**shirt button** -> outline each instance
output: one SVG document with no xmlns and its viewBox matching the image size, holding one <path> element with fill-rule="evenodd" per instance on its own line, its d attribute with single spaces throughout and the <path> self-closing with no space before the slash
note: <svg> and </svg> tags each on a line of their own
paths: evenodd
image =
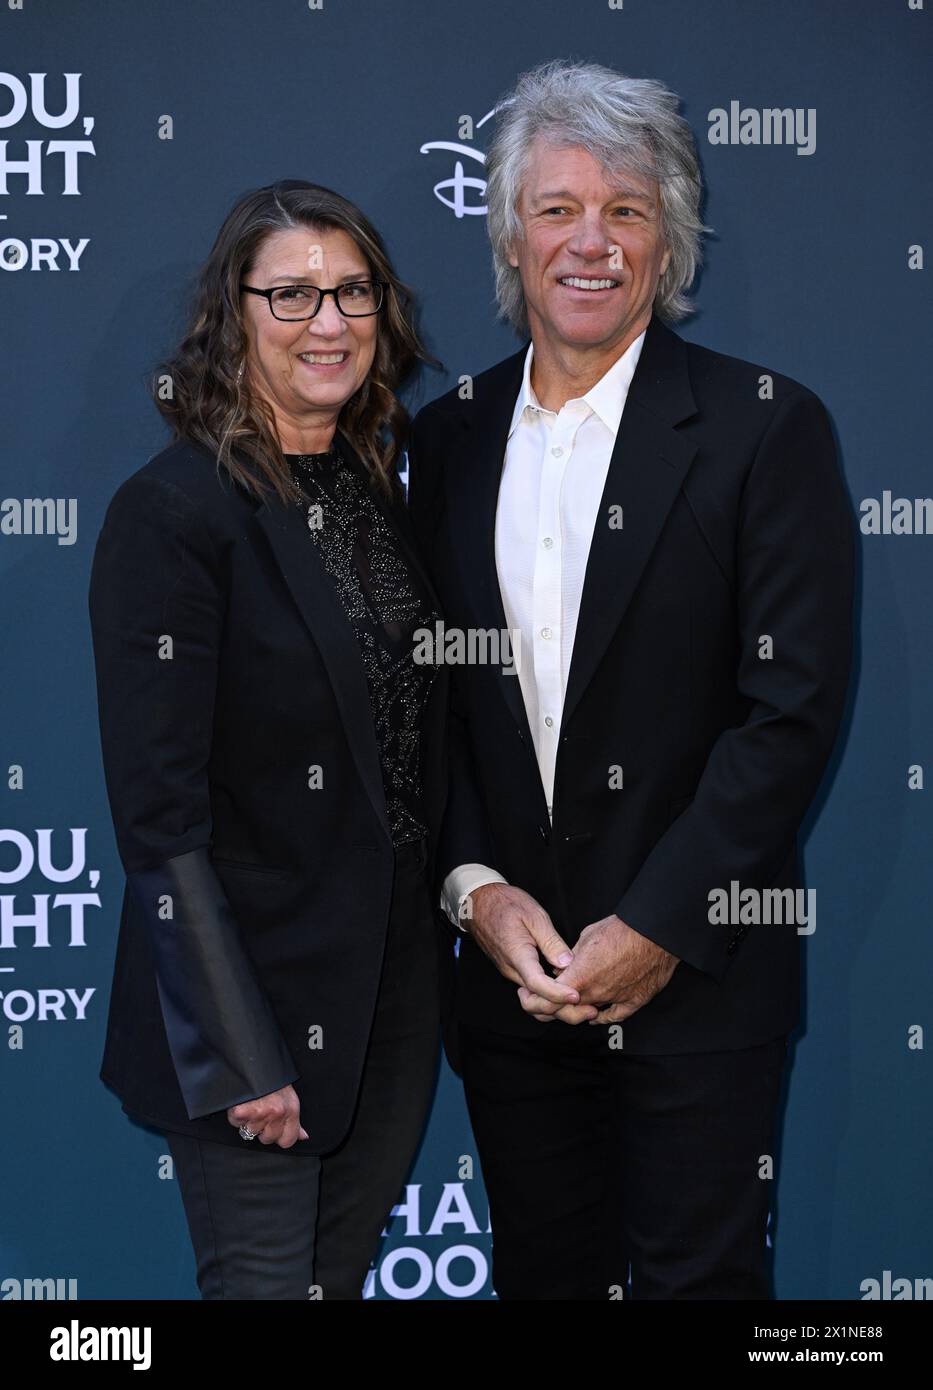
<svg viewBox="0 0 933 1390">
<path fill-rule="evenodd" d="M 549 536 L 543 538 L 543 546 L 546 548 L 550 548 L 554 545 L 553 539 Z"/>
<path fill-rule="evenodd" d="M 540 633 L 541 637 L 548 641 L 552 636 L 552 628 L 546 626 L 541 629 Z"/>
<path fill-rule="evenodd" d="M 553 456 L 558 458 L 562 456 L 564 452 L 563 448 L 561 446 L 557 446 L 550 449 Z"/>
<path fill-rule="evenodd" d="M 549 728 L 553 726 L 553 718 L 547 715 L 544 720 L 545 724 Z"/>
</svg>

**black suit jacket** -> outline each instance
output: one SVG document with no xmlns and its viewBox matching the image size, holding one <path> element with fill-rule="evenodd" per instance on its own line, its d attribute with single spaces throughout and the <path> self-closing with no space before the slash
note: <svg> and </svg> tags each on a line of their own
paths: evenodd
<svg viewBox="0 0 933 1390">
<path fill-rule="evenodd" d="M 452 667 L 450 785 L 435 887 L 458 862 L 484 862 L 540 900 L 569 944 L 590 923 L 613 913 L 682 960 L 667 987 L 624 1023 L 623 1047 L 633 1053 L 677 1053 L 751 1046 L 790 1031 L 799 1014 L 799 938 L 796 925 L 711 925 L 709 890 L 800 886 L 795 836 L 826 766 L 841 719 L 850 662 L 854 531 L 826 410 L 810 389 L 762 367 L 688 343 L 652 317 L 623 413 L 589 554 L 561 725 L 551 827 L 518 679 L 489 664 Z M 450 627 L 504 630 L 506 624 L 495 567 L 494 523 L 507 435 L 528 345 L 474 380 L 472 400 L 453 391 L 422 409 L 413 425 L 408 503 Z M 520 1010 L 515 988 L 467 938 L 455 970 L 456 1017 L 506 1032 L 539 1036 L 543 1026 Z M 620 530 L 608 524 L 612 506 L 623 508 Z M 760 656 L 765 635 L 773 640 L 773 659 Z M 773 381 L 773 398 L 761 399 L 763 377 Z M 610 769 L 621 769 L 622 789 L 610 785 Z"/>
<path fill-rule="evenodd" d="M 126 1111 L 162 1127 L 242 1145 L 225 1114 L 227 1107 L 294 1083 L 309 1138 L 288 1151 L 318 1155 L 341 1142 L 352 1116 L 376 999 L 392 891 L 394 864 L 376 738 L 359 646 L 299 510 L 273 498 L 260 506 L 197 446 L 176 442 L 120 485 L 108 509 L 94 556 L 89 596 L 105 774 L 119 852 L 127 875 L 101 1076 L 122 1098 Z M 445 794 L 446 672 L 442 667 L 431 689 L 424 734 L 425 801 L 433 852 Z M 392 504 L 375 494 L 410 558 L 437 599 L 418 560 L 399 484 Z M 323 786 L 310 786 L 320 767 Z"/>
</svg>

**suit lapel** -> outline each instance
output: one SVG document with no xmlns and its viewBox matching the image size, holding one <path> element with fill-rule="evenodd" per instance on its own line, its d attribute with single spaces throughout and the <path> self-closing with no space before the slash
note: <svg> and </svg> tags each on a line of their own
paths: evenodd
<svg viewBox="0 0 933 1390">
<path fill-rule="evenodd" d="M 588 559 L 562 717 L 565 728 L 624 615 L 697 449 L 673 427 L 695 413 L 683 340 L 652 316 L 627 398 L 603 490 Z M 526 345 L 487 374 L 483 390 L 462 417 L 467 428 L 449 442 L 458 457 L 450 468 L 452 516 L 457 517 L 457 552 L 463 586 L 480 627 L 507 627 L 495 563 L 495 518 L 509 425 L 521 382 Z M 524 704 L 516 677 L 497 672 L 499 687 L 518 725 L 530 737 Z M 609 528 L 610 507 L 621 507 L 622 528 Z"/>
<path fill-rule="evenodd" d="M 562 728 L 567 725 L 623 617 L 662 530 L 670 510 L 696 454 L 696 447 L 672 426 L 697 412 L 686 365 L 686 348 L 682 340 L 652 316 L 624 409 L 596 518 L 586 571 L 562 716 Z M 612 507 L 621 507 L 622 527 L 609 526 Z"/>
<path fill-rule="evenodd" d="M 271 494 L 258 509 L 255 517 L 266 535 L 283 576 L 326 667 L 344 723 L 349 745 L 374 809 L 387 836 L 392 837 L 387 818 L 379 752 L 372 716 L 369 693 L 357 640 L 317 548 L 307 532 L 306 520 L 299 508 Z"/>
<path fill-rule="evenodd" d="M 469 427 L 449 440 L 450 516 L 454 518 L 455 554 L 464 591 L 478 627 L 503 633 L 508 627 L 499 585 L 495 555 L 495 526 L 499 487 L 512 414 L 522 379 L 527 344 L 495 367 L 475 382 L 476 393 L 470 410 L 461 417 Z M 496 682 L 530 748 L 534 747 L 518 677 L 496 668 Z"/>
</svg>

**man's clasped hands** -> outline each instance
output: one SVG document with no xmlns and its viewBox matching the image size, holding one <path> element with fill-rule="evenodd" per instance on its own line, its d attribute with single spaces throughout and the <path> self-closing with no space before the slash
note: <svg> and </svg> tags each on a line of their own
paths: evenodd
<svg viewBox="0 0 933 1390">
<path fill-rule="evenodd" d="M 680 959 L 633 929 L 615 914 L 586 926 L 572 951 L 559 935 L 547 911 L 529 894 L 515 886 L 496 882 L 474 888 L 465 905 L 469 932 L 503 976 L 517 984 L 521 1008 L 541 1022 L 612 1024 L 622 1022 L 651 1000 L 669 981 Z M 553 977 L 543 968 L 541 957 L 557 972 Z"/>
</svg>

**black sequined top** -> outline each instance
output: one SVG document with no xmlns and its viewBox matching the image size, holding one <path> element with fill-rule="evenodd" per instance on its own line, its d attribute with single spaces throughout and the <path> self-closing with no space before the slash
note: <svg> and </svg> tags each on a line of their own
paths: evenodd
<svg viewBox="0 0 933 1390">
<path fill-rule="evenodd" d="M 422 800 L 422 728 L 424 712 L 437 667 L 412 660 L 414 629 L 431 628 L 440 619 L 416 571 L 410 565 L 394 531 L 373 496 L 373 484 L 358 459 L 340 450 L 337 441 L 327 454 L 284 455 L 303 494 L 295 499 L 307 515 L 309 536 L 316 545 L 357 638 L 365 672 L 379 750 L 388 821 L 394 846 L 422 837 L 427 831 Z"/>
</svg>

